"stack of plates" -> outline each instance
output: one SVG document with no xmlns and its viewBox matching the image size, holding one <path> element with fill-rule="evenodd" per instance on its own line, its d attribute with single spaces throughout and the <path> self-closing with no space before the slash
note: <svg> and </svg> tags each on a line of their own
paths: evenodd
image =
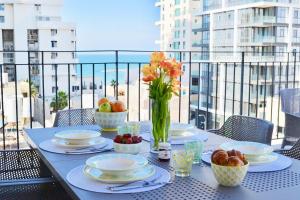
<svg viewBox="0 0 300 200">
<path fill-rule="evenodd" d="M 278 156 L 275 154 L 271 152 L 273 152 L 273 148 L 269 145 L 254 142 L 238 141 L 233 141 L 235 142 L 231 142 L 220 144 L 220 148 L 227 151 L 232 150 L 232 149 L 237 150 L 244 154 L 247 160 L 249 161 L 250 165 L 252 165 L 263 164 L 272 162 L 276 160 Z"/>
<path fill-rule="evenodd" d="M 122 154 L 107 154 L 103 155 L 99 155 L 89 158 L 86 162 L 83 171 L 86 176 L 92 179 L 106 183 L 127 183 L 146 179 L 155 174 L 155 168 L 151 165 L 148 164 L 148 160 L 144 157 L 140 155 Z"/>
<path fill-rule="evenodd" d="M 73 148 L 86 147 L 98 145 L 106 145 L 105 139 L 103 138 L 99 132 L 90 130 L 65 130 L 63 131 L 57 132 L 52 140 L 54 144 L 59 146 Z"/>
</svg>

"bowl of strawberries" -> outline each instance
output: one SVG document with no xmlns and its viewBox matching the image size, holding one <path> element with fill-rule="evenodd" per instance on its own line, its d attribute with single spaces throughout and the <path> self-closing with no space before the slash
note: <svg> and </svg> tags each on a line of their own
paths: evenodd
<svg viewBox="0 0 300 200">
<path fill-rule="evenodd" d="M 117 135 L 114 139 L 114 151 L 119 153 L 138 154 L 141 150 L 142 138 L 143 137 L 129 134 L 124 134 L 122 135 Z"/>
<path fill-rule="evenodd" d="M 218 183 L 224 186 L 228 186 L 231 187 L 235 186 L 240 185 L 244 178 L 247 172 L 249 164 L 244 155 L 239 151 L 234 150 L 226 151 L 220 149 L 215 151 L 214 151 L 211 157 L 211 165 L 213 173 Z"/>
</svg>

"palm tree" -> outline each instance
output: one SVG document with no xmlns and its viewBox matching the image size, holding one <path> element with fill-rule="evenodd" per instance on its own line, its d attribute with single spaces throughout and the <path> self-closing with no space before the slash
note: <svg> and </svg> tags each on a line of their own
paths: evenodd
<svg viewBox="0 0 300 200">
<path fill-rule="evenodd" d="M 68 98 L 67 94 L 63 91 L 59 91 L 57 95 L 57 99 L 56 101 L 56 97 L 53 97 L 51 104 L 50 102 L 50 107 L 53 108 L 53 111 L 56 112 L 59 110 L 61 110 L 65 108 L 66 106 L 67 108 L 68 102 Z"/>
<path fill-rule="evenodd" d="M 112 86 L 114 90 L 114 96 L 116 96 L 116 92 L 117 82 L 114 80 L 112 80 L 110 86 Z"/>
</svg>

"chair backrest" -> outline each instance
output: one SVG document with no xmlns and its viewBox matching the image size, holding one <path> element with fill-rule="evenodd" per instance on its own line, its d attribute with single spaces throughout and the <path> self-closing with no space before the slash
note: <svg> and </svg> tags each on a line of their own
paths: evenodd
<svg viewBox="0 0 300 200">
<path fill-rule="evenodd" d="M 262 143 L 267 144 L 271 144 L 272 135 L 273 131 L 273 125 L 272 123 L 265 120 L 255 118 L 246 116 L 234 115 L 233 115 L 226 120 L 224 124 L 219 130 L 219 134 L 232 139 L 242 141 L 249 141 Z"/>
<path fill-rule="evenodd" d="M 53 127 L 61 127 L 72 126 L 87 125 L 91 125 L 95 124 L 94 116 L 95 112 L 95 109 L 93 108 L 89 108 L 87 109 L 78 109 L 62 110 L 57 112 L 54 122 Z"/>
<path fill-rule="evenodd" d="M 284 89 L 280 91 L 281 98 L 281 102 L 282 110 L 284 113 L 300 117 L 300 88 L 294 88 L 292 89 Z"/>
<path fill-rule="evenodd" d="M 282 154 L 289 157 L 300 160 L 300 138 L 293 146 L 291 149 L 287 150 L 284 150 L 280 153 Z"/>
</svg>

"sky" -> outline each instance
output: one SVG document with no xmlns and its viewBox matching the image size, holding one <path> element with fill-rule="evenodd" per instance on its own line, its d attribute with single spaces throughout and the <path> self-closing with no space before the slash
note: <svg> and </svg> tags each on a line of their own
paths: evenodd
<svg viewBox="0 0 300 200">
<path fill-rule="evenodd" d="M 64 0 L 64 6 L 62 12 L 63 21 L 75 22 L 77 29 L 77 50 L 92 50 L 114 49 L 147 50 L 158 50 L 159 47 L 153 42 L 159 39 L 159 28 L 153 24 L 159 20 L 159 8 L 154 6 L 156 0 Z"/>
</svg>

